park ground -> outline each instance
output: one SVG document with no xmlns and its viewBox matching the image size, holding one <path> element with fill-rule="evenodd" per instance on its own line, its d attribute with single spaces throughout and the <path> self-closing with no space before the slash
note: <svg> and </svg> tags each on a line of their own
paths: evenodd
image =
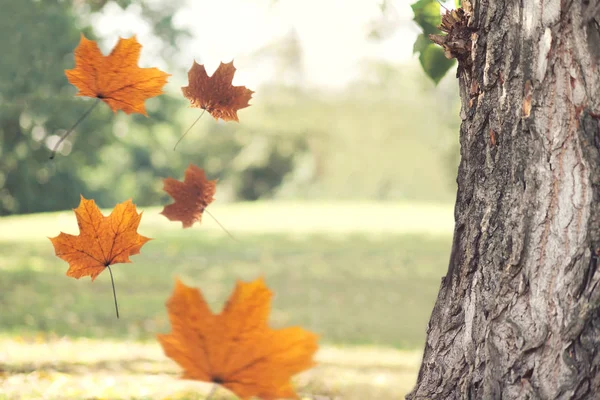
<svg viewBox="0 0 600 400">
<path fill-rule="evenodd" d="M 399 399 L 410 390 L 416 379 L 427 323 L 448 260 L 453 224 L 452 205 L 399 203 L 315 203 L 261 202 L 211 205 L 210 212 L 234 237 L 228 236 L 211 217 L 205 214 L 202 224 L 186 229 L 158 214 L 161 208 L 145 208 L 138 233 L 153 238 L 130 263 L 113 266 L 121 319 L 116 319 L 109 273 L 104 272 L 92 283 L 88 277 L 77 280 L 64 276 L 68 265 L 56 256 L 48 238 L 62 232 L 78 234 L 73 211 L 0 218 L 0 399 L 204 399 L 212 385 L 178 379 L 179 367 L 164 355 L 154 335 L 171 331 L 164 303 L 171 294 L 176 276 L 189 286 L 199 287 L 213 309 L 218 311 L 238 280 L 248 281 L 262 276 L 275 294 L 271 315 L 272 327 L 298 325 L 321 336 L 316 367 L 294 378 L 294 383 L 302 399 Z M 213 399 L 233 398 L 225 389 L 219 389 Z"/>
</svg>

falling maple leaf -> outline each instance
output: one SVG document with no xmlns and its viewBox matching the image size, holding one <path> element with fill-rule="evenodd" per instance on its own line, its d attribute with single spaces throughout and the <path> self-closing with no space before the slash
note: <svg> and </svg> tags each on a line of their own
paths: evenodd
<svg viewBox="0 0 600 400">
<path fill-rule="evenodd" d="M 103 216 L 93 200 L 87 200 L 82 195 L 79 206 L 74 210 L 78 223 L 80 234 L 76 236 L 61 232 L 57 237 L 49 238 L 54 246 L 56 255 L 70 264 L 66 275 L 78 279 L 84 276 L 90 276 L 92 281 L 108 266 L 119 263 L 130 263 L 129 255 L 139 254 L 141 247 L 151 239 L 138 234 L 137 229 L 141 219 L 142 213 L 138 214 L 135 206 L 131 200 L 116 205 L 108 217 Z"/>
<path fill-rule="evenodd" d="M 165 206 L 162 212 L 160 213 L 172 221 L 181 221 L 184 228 L 189 228 L 196 222 L 201 220 L 202 214 L 206 208 L 214 199 L 213 197 L 216 191 L 216 184 L 217 180 L 208 180 L 205 174 L 204 170 L 190 163 L 185 172 L 184 182 L 182 182 L 170 177 L 163 180 L 163 190 L 167 192 L 176 202 Z"/>
<path fill-rule="evenodd" d="M 254 92 L 244 86 L 233 86 L 232 81 L 236 69 L 233 65 L 233 60 L 229 63 L 221 63 L 212 76 L 208 76 L 203 65 L 195 62 L 188 73 L 189 86 L 181 88 L 185 97 L 190 101 L 192 106 L 207 110 L 217 121 L 220 117 L 223 121 L 234 121 L 239 122 L 237 114 L 238 110 L 249 106 L 249 102 Z"/>
<path fill-rule="evenodd" d="M 221 313 L 213 315 L 198 289 L 190 288 L 177 279 L 173 294 L 166 304 L 173 332 L 157 336 L 166 355 L 178 363 L 184 370 L 182 378 L 219 383 L 244 400 L 254 396 L 267 400 L 296 397 L 290 381 L 291 376 L 314 366 L 313 356 L 318 347 L 316 335 L 298 327 L 274 330 L 267 327 L 272 293 L 266 286 L 262 278 L 248 283 L 239 281 Z"/>
<path fill-rule="evenodd" d="M 145 100 L 163 93 L 162 89 L 170 75 L 156 68 L 139 68 L 137 64 L 142 46 L 137 41 L 135 36 L 128 39 L 120 38 L 117 44 L 108 56 L 103 56 L 95 41 L 89 40 L 82 34 L 80 42 L 75 51 L 75 68 L 70 70 L 64 70 L 69 82 L 79 89 L 77 96 L 95 97 L 105 102 L 115 112 L 122 109 L 126 114 L 137 113 L 147 115 L 144 104 Z"/>
</svg>

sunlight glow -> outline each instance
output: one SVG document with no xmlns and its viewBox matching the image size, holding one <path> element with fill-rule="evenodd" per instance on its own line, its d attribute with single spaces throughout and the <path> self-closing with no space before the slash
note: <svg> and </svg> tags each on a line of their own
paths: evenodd
<svg viewBox="0 0 600 400">
<path fill-rule="evenodd" d="M 378 1 L 310 0 L 254 0 L 250 2 L 246 0 L 187 0 L 187 6 L 174 16 L 174 25 L 191 30 L 192 38 L 183 43 L 175 63 L 186 71 L 194 60 L 205 64 L 209 74 L 215 70 L 221 61 L 227 62 L 234 58 L 238 70 L 233 83 L 243 82 L 251 88 L 273 78 L 273 72 L 269 65 L 256 61 L 255 53 L 294 32 L 297 36 L 302 52 L 302 71 L 304 84 L 328 88 L 340 88 L 359 76 L 361 62 L 368 60 L 385 60 L 397 63 L 406 62 L 415 58 L 412 53 L 412 47 L 419 30 L 411 20 L 412 14 L 409 0 L 398 0 L 390 2 L 394 19 L 384 21 L 386 31 L 391 31 L 390 35 L 380 40 L 369 40 L 369 31 L 374 21 L 382 18 Z M 97 31 L 107 42 L 103 49 L 112 47 L 119 36 L 130 36 L 135 33 L 144 47 L 141 58 L 141 65 L 156 64 L 158 41 L 152 37 L 150 27 L 141 19 L 139 7 L 131 6 L 125 12 L 113 3 L 94 22 Z M 180 84 L 183 77 L 177 76 L 170 80 Z"/>
</svg>

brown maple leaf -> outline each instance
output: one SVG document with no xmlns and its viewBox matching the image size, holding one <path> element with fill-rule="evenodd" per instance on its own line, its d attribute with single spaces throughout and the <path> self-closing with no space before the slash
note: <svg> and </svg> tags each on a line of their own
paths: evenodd
<svg viewBox="0 0 600 400">
<path fill-rule="evenodd" d="M 178 363 L 184 369 L 182 378 L 219 383 L 244 400 L 254 396 L 267 400 L 296 397 L 290 381 L 291 376 L 314 366 L 313 356 L 318 347 L 316 335 L 298 327 L 274 330 L 268 327 L 268 321 L 272 293 L 266 286 L 262 278 L 248 283 L 239 281 L 221 313 L 213 315 L 198 289 L 190 288 L 177 279 L 173 294 L 166 304 L 173 333 L 157 336 L 166 355 Z"/>
<path fill-rule="evenodd" d="M 108 56 L 104 56 L 100 51 L 95 41 L 88 40 L 82 33 L 80 42 L 75 51 L 75 68 L 70 70 L 64 70 L 69 82 L 79 89 L 77 96 L 95 97 L 105 102 L 115 112 L 121 109 L 127 114 L 136 113 L 147 115 L 144 104 L 145 100 L 163 93 L 162 89 L 170 75 L 156 68 L 139 68 L 137 64 L 142 46 L 137 41 L 135 36 L 128 39 L 120 38 L 117 44 Z"/>
<path fill-rule="evenodd" d="M 189 86 L 181 88 L 185 97 L 190 101 L 192 106 L 206 110 L 217 120 L 220 118 L 225 121 L 232 120 L 238 122 L 237 110 L 244 108 L 249 106 L 249 102 L 254 92 L 248 89 L 244 86 L 232 86 L 232 81 L 236 69 L 233 65 L 233 60 L 229 63 L 221 63 L 217 69 L 211 77 L 208 76 L 203 65 L 199 64 L 195 62 L 188 73 Z"/>
<path fill-rule="evenodd" d="M 176 202 L 165 206 L 162 212 L 160 213 L 172 221 L 181 221 L 184 228 L 189 228 L 196 222 L 200 222 L 205 209 L 214 199 L 214 195 L 216 191 L 216 184 L 217 180 L 208 180 L 205 174 L 204 170 L 192 164 L 190 164 L 186 170 L 183 182 L 177 180 L 169 177 L 163 180 L 163 190 L 169 194 Z"/>
<path fill-rule="evenodd" d="M 108 217 L 103 216 L 93 200 L 88 200 L 81 196 L 80 205 L 74 210 L 78 223 L 80 234 L 76 236 L 61 232 L 57 237 L 49 238 L 54 246 L 56 255 L 70 264 L 66 275 L 78 279 L 84 276 L 90 276 L 93 281 L 107 266 L 118 263 L 130 263 L 129 255 L 139 254 L 141 247 L 151 239 L 138 234 L 137 229 L 141 219 L 142 213 L 138 214 L 135 206 L 131 200 L 116 205 Z"/>
</svg>

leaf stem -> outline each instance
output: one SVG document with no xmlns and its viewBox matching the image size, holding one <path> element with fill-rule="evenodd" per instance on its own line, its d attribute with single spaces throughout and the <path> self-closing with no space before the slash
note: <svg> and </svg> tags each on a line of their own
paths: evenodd
<svg viewBox="0 0 600 400">
<path fill-rule="evenodd" d="M 114 281 L 112 271 L 109 264 L 107 267 L 109 270 L 112 285 L 114 301 L 115 305 L 116 313 L 117 318 L 119 318 L 119 312 L 118 307 L 116 294 L 115 289 Z"/>
<path fill-rule="evenodd" d="M 216 392 L 218 388 L 218 384 L 215 383 L 212 387 L 211 390 L 205 399 L 206 400 L 210 400 L 212 397 Z"/>
<path fill-rule="evenodd" d="M 204 211 L 205 212 L 224 230 L 232 239 L 237 241 L 237 240 L 222 224 L 209 212 L 207 208 L 205 208 Z"/>
<path fill-rule="evenodd" d="M 100 101 L 102 99 L 98 98 L 97 98 L 95 102 L 93 104 L 75 123 L 60 139 L 56 144 L 53 149 L 50 158 L 50 160 L 54 159 L 57 150 L 60 145 L 73 131 L 92 111 Z"/>
<path fill-rule="evenodd" d="M 205 113 L 206 109 L 203 109 L 202 113 L 200 115 L 185 132 L 180 138 L 175 145 L 173 149 L 175 152 L 175 150 L 177 146 L 186 135 Z"/>
</svg>

